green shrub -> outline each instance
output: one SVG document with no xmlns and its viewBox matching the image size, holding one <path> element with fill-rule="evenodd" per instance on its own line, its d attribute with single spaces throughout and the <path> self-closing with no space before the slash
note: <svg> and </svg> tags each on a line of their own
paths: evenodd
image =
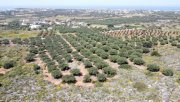
<svg viewBox="0 0 180 102">
<path fill-rule="evenodd" d="M 68 48 L 66 49 L 67 53 L 71 53 L 72 51 L 72 49 L 70 48 Z"/>
<path fill-rule="evenodd" d="M 5 45 L 11 44 L 9 43 L 11 42 L 7 39 L 3 39 L 1 43 Z"/>
<path fill-rule="evenodd" d="M 86 60 L 85 62 L 84 60 L 84 64 L 86 68 L 88 68 L 92 67 L 92 63 L 90 61 Z"/>
<path fill-rule="evenodd" d="M 93 53 L 96 53 L 94 52 L 98 49 L 94 47 L 89 49 L 91 50 L 90 51 Z"/>
<path fill-rule="evenodd" d="M 65 59 L 68 61 L 66 62 L 73 62 L 72 58 L 73 59 L 71 56 L 72 55 L 67 55 Z"/>
<path fill-rule="evenodd" d="M 83 59 L 84 58 L 80 55 L 77 55 L 76 58 L 78 61 L 82 61 Z"/>
<path fill-rule="evenodd" d="M 63 63 L 60 65 L 60 69 L 63 71 L 71 69 L 70 68 L 67 63 Z"/>
<path fill-rule="evenodd" d="M 11 60 L 12 61 L 8 61 L 4 63 L 3 67 L 6 69 L 8 69 L 14 67 L 15 63 L 15 62 Z"/>
<path fill-rule="evenodd" d="M 76 83 L 76 80 L 74 76 L 72 75 L 66 75 L 62 77 L 62 82 L 70 84 L 71 83 Z"/>
<path fill-rule="evenodd" d="M 35 73 L 38 74 L 39 74 L 40 66 L 39 66 L 36 64 L 35 63 L 33 70 L 34 68 Z"/>
<path fill-rule="evenodd" d="M 135 88 L 139 91 L 145 91 L 147 89 L 147 85 L 142 82 L 137 82 L 132 86 Z"/>
<path fill-rule="evenodd" d="M 159 52 L 155 50 L 154 49 L 151 53 L 151 56 L 160 56 Z"/>
<path fill-rule="evenodd" d="M 106 77 L 113 77 L 117 74 L 115 69 L 109 68 L 110 67 L 107 67 L 103 68 L 104 73 L 108 76 Z"/>
<path fill-rule="evenodd" d="M 62 72 L 61 74 L 60 70 L 56 69 L 57 70 L 53 70 L 51 73 L 52 76 L 56 79 L 58 79 L 62 77 Z"/>
<path fill-rule="evenodd" d="M 137 58 L 140 58 L 136 55 L 130 55 L 129 60 L 132 61 Z"/>
<path fill-rule="evenodd" d="M 180 44 L 177 44 L 177 48 L 180 48 Z"/>
<path fill-rule="evenodd" d="M 79 46 L 76 48 L 79 53 L 83 48 L 82 46 L 81 46 Z"/>
<path fill-rule="evenodd" d="M 52 72 L 52 71 L 57 69 L 55 65 L 48 65 L 48 72 Z"/>
<path fill-rule="evenodd" d="M 119 65 L 128 64 L 127 59 L 124 57 L 119 57 L 117 60 L 117 62 Z"/>
<path fill-rule="evenodd" d="M 90 75 L 97 75 L 98 73 L 98 69 L 93 67 L 91 68 L 89 68 L 88 71 Z"/>
<path fill-rule="evenodd" d="M 127 64 L 122 64 L 124 65 L 120 65 L 119 68 L 126 69 L 132 69 L 131 65 Z"/>
<path fill-rule="evenodd" d="M 75 76 L 80 76 L 81 74 L 80 70 L 78 69 L 73 69 L 69 72 L 73 73 L 71 74 Z"/>
<path fill-rule="evenodd" d="M 105 52 L 102 52 L 100 56 L 101 58 L 106 59 L 109 57 L 109 54 Z"/>
<path fill-rule="evenodd" d="M 30 53 L 32 53 L 37 54 L 38 52 L 37 48 L 33 47 L 30 48 Z"/>
<path fill-rule="evenodd" d="M 106 52 L 108 52 L 110 49 L 110 47 L 106 45 L 102 46 L 102 49 Z"/>
<path fill-rule="evenodd" d="M 34 54 L 30 54 L 32 53 L 28 54 L 25 58 L 26 62 L 30 62 L 34 61 Z"/>
<path fill-rule="evenodd" d="M 101 69 L 109 66 L 108 65 L 106 62 L 97 62 L 96 64 L 95 62 L 95 66 L 99 69 Z"/>
<path fill-rule="evenodd" d="M 152 46 L 152 42 L 148 41 L 147 41 L 143 43 L 143 47 L 147 48 L 151 48 Z"/>
<path fill-rule="evenodd" d="M 152 72 L 158 72 L 160 69 L 160 67 L 155 64 L 148 64 L 147 66 L 147 70 L 151 71 Z"/>
<path fill-rule="evenodd" d="M 135 55 L 139 57 L 142 57 L 142 53 L 138 52 L 134 52 L 130 55 Z"/>
<path fill-rule="evenodd" d="M 143 48 L 143 53 L 149 53 L 151 51 L 147 48 Z"/>
<path fill-rule="evenodd" d="M 118 56 L 114 55 L 109 57 L 110 61 L 115 63 L 116 61 L 117 63 L 117 59 L 120 57 Z"/>
<path fill-rule="evenodd" d="M 143 53 L 143 50 L 141 49 L 135 49 L 135 52 L 142 53 Z"/>
<path fill-rule="evenodd" d="M 40 70 L 41 67 L 39 65 L 35 64 L 34 66 L 34 70 Z"/>
<path fill-rule="evenodd" d="M 161 45 L 165 45 L 167 43 L 165 41 L 161 41 L 160 43 Z"/>
<path fill-rule="evenodd" d="M 86 83 L 88 83 L 92 81 L 90 77 L 90 75 L 85 75 L 83 78 L 83 82 Z"/>
<path fill-rule="evenodd" d="M 103 51 L 104 53 L 104 50 L 100 49 L 98 49 L 94 52 L 99 56 L 100 56 Z"/>
<path fill-rule="evenodd" d="M 109 52 L 110 55 L 117 55 L 118 53 L 118 51 L 114 49 L 111 49 Z"/>
<path fill-rule="evenodd" d="M 119 46 L 114 44 L 110 46 L 112 47 L 110 48 L 117 50 L 119 50 Z"/>
<path fill-rule="evenodd" d="M 97 77 L 98 81 L 101 82 L 105 82 L 106 81 L 106 77 L 105 74 L 98 74 Z"/>
<path fill-rule="evenodd" d="M 119 56 L 121 57 L 125 57 L 128 58 L 129 56 L 128 52 L 119 52 Z"/>
<path fill-rule="evenodd" d="M 174 74 L 172 69 L 164 69 L 162 72 L 163 75 L 168 76 L 173 76 L 173 74 Z"/>
<path fill-rule="evenodd" d="M 141 58 L 136 58 L 133 60 L 134 64 L 138 65 L 142 65 L 145 64 L 144 60 Z"/>
<path fill-rule="evenodd" d="M 175 41 L 171 43 L 172 46 L 176 46 L 177 45 L 177 41 L 176 43 Z"/>
</svg>

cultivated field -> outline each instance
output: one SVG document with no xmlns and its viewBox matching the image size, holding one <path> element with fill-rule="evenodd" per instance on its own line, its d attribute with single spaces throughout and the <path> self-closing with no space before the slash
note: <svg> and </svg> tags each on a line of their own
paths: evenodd
<svg viewBox="0 0 180 102">
<path fill-rule="evenodd" d="M 0 55 L 1 59 L 0 62 L 1 84 L 2 86 L 0 96 L 4 100 L 15 100 L 28 101 L 26 100 L 43 101 L 48 100 L 55 101 L 59 100 L 64 101 L 89 101 L 91 100 L 96 101 L 101 100 L 102 102 L 107 101 L 117 101 L 120 99 L 123 101 L 130 101 L 136 99 L 136 101 L 152 100 L 153 101 L 179 101 L 179 94 L 180 89 L 179 85 L 180 81 L 180 72 L 179 68 L 180 64 L 180 32 L 164 32 L 160 30 L 153 29 L 141 30 L 134 30 L 130 29 L 116 31 L 102 32 L 96 29 L 82 28 L 73 29 L 69 28 L 67 29 L 56 28 L 55 33 L 46 33 L 42 32 L 35 37 L 26 37 L 26 39 L 19 38 L 11 39 L 6 38 L 1 40 Z M 20 83 L 27 86 L 23 88 L 19 86 Z M 17 92 L 14 90 L 22 90 Z M 6 92 L 14 92 L 10 94 Z M 54 94 L 51 96 L 47 96 L 50 94 Z"/>
</svg>

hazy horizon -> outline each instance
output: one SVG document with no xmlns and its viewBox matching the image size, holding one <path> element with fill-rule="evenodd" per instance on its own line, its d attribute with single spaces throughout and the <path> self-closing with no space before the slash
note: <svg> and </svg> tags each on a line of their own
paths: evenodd
<svg viewBox="0 0 180 102">
<path fill-rule="evenodd" d="M 152 9 L 169 10 L 180 10 L 180 1 L 178 0 L 172 0 L 174 1 L 166 0 L 60 0 L 62 1 L 54 0 L 28 0 L 30 1 L 24 0 L 4 0 L 6 1 L 1 1 L 0 7 L 1 9 L 16 8 L 69 8 L 73 9 L 90 8 L 97 8 L 118 9 Z"/>
<path fill-rule="evenodd" d="M 119 7 L 49 7 L 51 6 L 43 7 L 35 7 L 31 6 L 33 7 L 0 7 L 1 10 L 15 9 L 19 8 L 23 8 L 36 9 L 36 8 L 39 9 L 44 9 L 42 8 L 47 9 L 45 8 L 52 9 L 114 9 L 114 10 L 118 9 L 122 9 L 137 10 L 180 10 L 180 7 L 168 7 L 170 6 L 162 7 L 161 6 L 155 7 L 150 6 L 152 7 L 148 6 L 150 7 L 137 6 L 139 7 L 132 6 L 128 6 L 124 7 L 126 6 L 122 7 L 123 6 Z"/>
</svg>

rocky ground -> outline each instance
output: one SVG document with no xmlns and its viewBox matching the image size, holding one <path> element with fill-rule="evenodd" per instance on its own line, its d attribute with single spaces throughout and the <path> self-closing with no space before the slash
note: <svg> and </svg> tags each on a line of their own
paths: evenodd
<svg viewBox="0 0 180 102">
<path fill-rule="evenodd" d="M 179 71 L 179 55 L 178 51 L 174 50 L 171 52 L 167 50 L 166 51 L 162 49 L 163 50 L 159 50 L 162 56 L 157 58 L 155 57 L 152 58 L 147 54 L 144 59 L 149 62 L 153 61 L 159 63 L 163 66 L 168 66 L 168 65 L 172 68 L 174 68 L 175 72 L 174 76 L 169 77 L 163 75 L 159 72 L 153 73 L 147 72 L 147 69 L 141 69 L 134 67 L 128 70 L 124 69 L 119 69 L 115 78 L 104 83 L 95 82 L 95 86 L 90 88 L 86 87 L 79 87 L 74 85 L 70 85 L 67 87 L 62 87 L 58 85 L 55 85 L 47 81 L 43 80 L 42 72 L 37 75 L 33 72 L 32 64 L 21 64 L 21 67 L 17 67 L 8 72 L 4 75 L 0 75 L 0 79 L 3 85 L 0 88 L 0 102 L 8 101 L 13 102 L 30 102 L 28 101 L 35 102 L 180 102 L 180 85 L 177 80 L 180 76 Z"/>
<path fill-rule="evenodd" d="M 1 96 L 0 100 L 3 101 L 19 102 L 24 101 L 31 101 L 35 102 L 39 101 L 48 102 L 52 101 L 81 102 L 126 102 L 152 102 L 156 101 L 165 102 L 176 102 L 180 101 L 179 94 L 180 96 L 180 85 L 177 83 L 175 83 L 175 79 L 163 76 L 162 75 L 156 76 L 147 77 L 147 75 L 143 74 L 143 71 L 133 70 L 132 69 L 130 74 L 129 70 L 120 70 L 118 73 L 118 79 L 113 80 L 104 84 L 103 86 L 99 85 L 93 88 L 82 87 L 78 87 L 73 85 L 71 85 L 67 88 L 59 87 L 61 86 L 56 86 L 46 81 L 41 80 L 40 75 L 35 77 L 34 76 L 28 77 L 19 77 L 11 78 L 10 81 L 10 85 L 3 87 L 0 88 L 1 92 L 0 96 Z M 138 82 L 145 83 L 145 87 L 140 87 L 140 89 L 134 88 L 134 84 Z"/>
</svg>

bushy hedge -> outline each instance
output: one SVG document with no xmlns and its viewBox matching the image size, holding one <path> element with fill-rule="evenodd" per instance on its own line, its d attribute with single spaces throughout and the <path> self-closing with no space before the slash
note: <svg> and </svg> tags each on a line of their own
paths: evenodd
<svg viewBox="0 0 180 102">
<path fill-rule="evenodd" d="M 37 54 L 38 53 L 38 49 L 34 47 L 31 47 L 29 51 L 31 52 L 29 53 Z"/>
<path fill-rule="evenodd" d="M 99 69 L 101 69 L 109 66 L 108 65 L 106 62 L 97 62 L 96 64 L 95 62 L 95 66 Z"/>
<path fill-rule="evenodd" d="M 106 45 L 105 45 L 101 47 L 105 52 L 108 52 L 110 49 L 110 47 Z"/>
<path fill-rule="evenodd" d="M 113 69 L 109 67 L 105 67 L 104 69 L 103 67 L 103 71 L 107 76 L 108 77 L 112 77 L 116 75 L 117 74 L 115 69 Z"/>
<path fill-rule="evenodd" d="M 109 57 L 109 54 L 105 52 L 102 52 L 100 55 L 101 58 L 106 59 Z"/>
<path fill-rule="evenodd" d="M 69 72 L 73 73 L 71 74 L 75 76 L 80 76 L 81 74 L 80 70 L 78 69 L 73 69 Z"/>
<path fill-rule="evenodd" d="M 177 44 L 177 48 L 180 48 L 180 44 Z"/>
<path fill-rule="evenodd" d="M 140 58 L 136 55 L 130 55 L 129 60 L 132 61 L 137 58 Z"/>
<path fill-rule="evenodd" d="M 86 83 L 88 83 L 92 81 L 90 77 L 90 75 L 85 75 L 83 78 L 83 82 Z"/>
<path fill-rule="evenodd" d="M 172 69 L 163 69 L 162 74 L 166 76 L 173 76 L 174 73 Z"/>
<path fill-rule="evenodd" d="M 60 69 L 63 71 L 71 69 L 70 68 L 67 63 L 63 63 L 60 65 Z"/>
<path fill-rule="evenodd" d="M 143 48 L 143 53 L 149 53 L 151 51 L 147 48 Z"/>
<path fill-rule="evenodd" d="M 141 58 L 136 58 L 133 60 L 134 64 L 138 65 L 142 65 L 145 64 L 144 60 Z"/>
<path fill-rule="evenodd" d="M 124 65 L 120 65 L 119 68 L 126 69 L 132 69 L 131 65 L 127 64 L 122 64 Z"/>
<path fill-rule="evenodd" d="M 158 65 L 154 64 L 148 64 L 147 66 L 147 70 L 148 70 L 152 72 L 157 72 L 161 69 L 160 68 Z"/>
<path fill-rule="evenodd" d="M 31 53 L 29 54 L 25 57 L 26 62 L 30 62 L 34 61 L 34 54 Z"/>
<path fill-rule="evenodd" d="M 152 46 L 152 42 L 148 41 L 144 42 L 143 43 L 143 47 L 147 48 L 151 48 Z"/>
<path fill-rule="evenodd" d="M 71 53 L 72 51 L 72 49 L 70 48 L 68 48 L 66 49 L 67 53 Z"/>
<path fill-rule="evenodd" d="M 153 50 L 151 53 L 151 56 L 160 56 L 159 52 L 157 50 Z"/>
<path fill-rule="evenodd" d="M 117 59 L 120 57 L 116 55 L 114 55 L 109 57 L 110 61 L 115 63 L 116 61 L 117 63 Z"/>
<path fill-rule="evenodd" d="M 92 47 L 91 49 L 90 47 L 90 51 L 93 53 L 95 53 L 97 49 L 96 47 Z"/>
<path fill-rule="evenodd" d="M 3 39 L 1 43 L 5 45 L 11 44 L 9 43 L 11 42 L 7 39 Z"/>
<path fill-rule="evenodd" d="M 176 43 L 175 41 L 171 43 L 172 46 L 176 46 L 177 45 L 177 41 Z"/>
<path fill-rule="evenodd" d="M 121 57 L 125 57 L 128 58 L 129 57 L 128 52 L 122 51 L 124 52 L 119 52 L 119 54 L 117 54 Z"/>
<path fill-rule="evenodd" d="M 35 63 L 33 70 L 34 68 L 35 73 L 38 74 L 39 74 L 40 66 L 36 64 Z"/>
<path fill-rule="evenodd" d="M 62 82 L 70 84 L 71 83 L 76 83 L 76 80 L 74 76 L 72 75 L 66 75 L 62 77 Z"/>
<path fill-rule="evenodd" d="M 110 55 L 117 55 L 118 53 L 118 51 L 114 49 L 111 49 L 109 52 Z"/>
<path fill-rule="evenodd" d="M 53 70 L 51 73 L 52 76 L 56 79 L 58 79 L 62 77 L 62 72 L 61 74 L 60 70 L 56 69 L 57 70 Z"/>
<path fill-rule="evenodd" d="M 90 61 L 86 60 L 84 62 L 85 67 L 88 68 L 92 67 L 92 63 Z"/>
<path fill-rule="evenodd" d="M 73 59 L 71 55 L 68 55 L 64 58 L 68 61 L 66 62 L 73 62 L 73 60 L 71 59 Z"/>
<path fill-rule="evenodd" d="M 12 61 L 8 61 L 4 63 L 3 67 L 6 69 L 8 69 L 14 67 L 15 63 L 15 62 L 11 60 Z"/>
<path fill-rule="evenodd" d="M 117 62 L 119 65 L 128 64 L 127 59 L 124 57 L 119 57 L 117 60 Z"/>
<path fill-rule="evenodd" d="M 106 77 L 105 74 L 98 74 L 97 77 L 98 81 L 101 82 L 105 82 L 106 81 Z"/>
<path fill-rule="evenodd" d="M 55 65 L 49 65 L 47 66 L 48 68 L 48 72 L 51 73 L 52 71 L 57 69 Z"/>
<path fill-rule="evenodd" d="M 90 75 L 97 75 L 98 73 L 98 69 L 93 67 L 91 68 L 89 68 L 88 71 Z"/>
</svg>

